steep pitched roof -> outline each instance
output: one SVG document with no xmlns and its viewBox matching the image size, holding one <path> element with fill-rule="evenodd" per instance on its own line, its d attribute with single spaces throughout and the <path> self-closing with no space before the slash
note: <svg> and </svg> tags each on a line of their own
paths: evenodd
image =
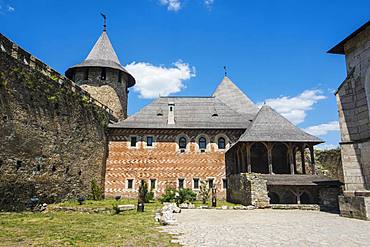
<svg viewBox="0 0 370 247">
<path fill-rule="evenodd" d="M 335 54 L 345 54 L 344 47 L 347 42 L 353 38 L 358 34 L 365 30 L 366 28 L 370 26 L 370 20 L 363 25 L 352 33 L 339 43 L 328 51 L 328 53 Z"/>
<path fill-rule="evenodd" d="M 266 105 L 264 105 L 257 114 L 251 125 L 240 138 L 238 142 L 253 142 L 260 141 L 283 142 L 305 142 L 322 143 L 322 140 L 303 131 L 290 122 L 270 107 Z"/>
<path fill-rule="evenodd" d="M 257 106 L 234 84 L 226 75 L 218 86 L 213 94 L 213 96 L 220 100 L 233 109 L 241 114 L 255 114 L 259 111 L 258 110 Z"/>
<path fill-rule="evenodd" d="M 65 73 L 67 77 L 71 77 L 72 70 L 79 67 L 105 67 L 119 70 L 123 72 L 127 75 L 128 79 L 128 87 L 135 85 L 135 80 L 132 75 L 128 73 L 126 69 L 121 65 L 115 51 L 114 50 L 106 31 L 103 31 L 101 35 L 90 52 L 86 58 L 83 62 L 72 67 L 68 69 Z"/>
<path fill-rule="evenodd" d="M 90 52 L 87 57 L 86 60 L 106 60 L 114 62 L 118 64 L 120 64 L 119 60 L 106 32 L 102 32 L 101 36 L 99 38 Z"/>
<path fill-rule="evenodd" d="M 251 124 L 247 116 L 244 116 L 236 112 L 215 97 L 160 97 L 142 109 L 137 113 L 118 123 L 109 125 L 112 128 L 161 128 L 165 129 L 169 128 L 174 129 L 245 129 Z M 175 124 L 167 124 L 168 118 L 168 104 L 173 102 L 174 106 Z"/>
</svg>

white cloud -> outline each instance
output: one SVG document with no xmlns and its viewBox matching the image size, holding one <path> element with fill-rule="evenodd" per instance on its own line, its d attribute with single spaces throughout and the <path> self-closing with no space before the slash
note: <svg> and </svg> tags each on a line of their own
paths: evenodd
<svg viewBox="0 0 370 247">
<path fill-rule="evenodd" d="M 140 97 L 145 98 L 155 98 L 159 96 L 167 96 L 172 93 L 176 93 L 181 91 L 185 86 L 183 83 L 183 81 L 195 76 L 195 68 L 191 68 L 188 64 L 179 61 L 175 63 L 173 67 L 156 66 L 149 63 L 141 62 L 134 62 L 126 66 L 126 69 L 134 76 L 136 80 L 136 84 L 134 90 L 139 93 Z"/>
<path fill-rule="evenodd" d="M 159 0 L 160 4 L 164 6 L 167 6 L 167 9 L 170 11 L 174 11 L 176 12 L 181 9 L 182 5 L 181 7 L 181 1 L 179 0 Z"/>
<path fill-rule="evenodd" d="M 213 6 L 214 2 L 214 0 L 204 0 L 204 3 L 207 8 L 211 8 Z"/>
<path fill-rule="evenodd" d="M 327 98 L 323 95 L 321 90 L 306 90 L 299 95 L 292 97 L 283 96 L 276 98 L 268 99 L 264 102 L 270 106 L 293 123 L 298 125 L 304 121 L 307 114 L 306 112 L 313 109 L 313 105 L 317 103 L 317 102 Z"/>
<path fill-rule="evenodd" d="M 328 150 L 335 149 L 339 148 L 339 147 L 338 143 L 337 145 L 333 144 L 321 144 L 316 146 L 315 145 L 315 149 L 322 150 Z"/>
<path fill-rule="evenodd" d="M 321 124 L 309 127 L 304 129 L 306 132 L 312 134 L 312 135 L 321 136 L 325 135 L 332 131 L 339 131 L 339 122 L 337 121 L 331 121 L 331 122 L 323 124 Z"/>
<path fill-rule="evenodd" d="M 8 5 L 7 11 L 8 10 L 10 12 L 14 12 L 15 10 L 16 9 L 12 6 Z"/>
</svg>

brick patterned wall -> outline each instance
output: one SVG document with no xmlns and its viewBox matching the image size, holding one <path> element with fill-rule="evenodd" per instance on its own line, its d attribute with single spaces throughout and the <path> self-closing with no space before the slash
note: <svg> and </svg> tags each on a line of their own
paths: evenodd
<svg viewBox="0 0 370 247">
<path fill-rule="evenodd" d="M 203 181 L 209 178 L 213 178 L 218 191 L 218 198 L 224 199 L 226 190 L 222 189 L 222 179 L 226 178 L 225 171 L 225 150 L 218 150 L 217 145 L 217 140 L 220 135 L 228 136 L 229 143 L 234 143 L 243 132 L 243 130 L 184 130 L 150 130 L 110 129 L 109 153 L 107 164 L 105 186 L 105 193 L 108 198 L 118 194 L 127 197 L 136 197 L 141 179 L 145 180 L 149 183 L 150 179 L 157 179 L 157 187 L 154 191 L 157 197 L 163 193 L 166 187 L 177 187 L 178 178 L 185 178 L 184 184 L 185 188 L 193 188 L 193 178 L 198 178 Z M 185 154 L 181 153 L 176 142 L 181 135 L 185 135 L 189 140 Z M 203 153 L 201 153 L 196 142 L 198 135 L 204 135 L 207 140 L 207 150 Z M 146 147 L 145 136 L 154 136 L 154 147 L 150 148 Z M 131 148 L 129 140 L 131 135 L 138 136 L 138 144 L 136 148 Z M 134 179 L 134 190 L 127 189 L 127 179 Z"/>
</svg>

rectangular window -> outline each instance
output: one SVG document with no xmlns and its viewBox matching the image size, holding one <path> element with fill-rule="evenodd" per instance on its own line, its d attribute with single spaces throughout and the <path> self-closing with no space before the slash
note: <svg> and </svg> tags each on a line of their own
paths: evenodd
<svg viewBox="0 0 370 247">
<path fill-rule="evenodd" d="M 120 72 L 118 72 L 118 82 L 121 82 L 122 80 L 122 73 Z"/>
<path fill-rule="evenodd" d="M 223 189 L 227 189 L 227 180 L 225 177 L 223 180 L 222 178 L 223 184 Z"/>
<path fill-rule="evenodd" d="M 101 75 L 101 80 L 106 80 L 106 68 L 102 68 Z"/>
<path fill-rule="evenodd" d="M 156 189 L 156 179 L 151 179 L 150 181 L 150 185 L 151 187 L 150 188 L 152 189 Z"/>
<path fill-rule="evenodd" d="M 146 139 L 146 143 L 147 147 L 153 147 L 153 137 L 152 136 L 148 136 Z"/>
<path fill-rule="evenodd" d="M 133 179 L 127 179 L 127 189 L 133 189 Z"/>
<path fill-rule="evenodd" d="M 180 189 L 184 188 L 184 180 L 185 179 L 181 178 L 179 179 L 178 180 L 178 188 Z"/>
<path fill-rule="evenodd" d="M 84 71 L 84 80 L 88 80 L 89 69 L 87 67 Z"/>
<path fill-rule="evenodd" d="M 130 140 L 130 146 L 132 147 L 136 147 L 137 141 L 137 137 L 136 136 L 132 136 Z"/>
<path fill-rule="evenodd" d="M 199 178 L 194 178 L 193 181 L 193 189 L 199 189 L 199 182 L 200 182 Z"/>
<path fill-rule="evenodd" d="M 214 184 L 214 180 L 215 179 L 212 178 L 208 179 L 208 185 L 210 189 L 213 188 Z"/>
</svg>

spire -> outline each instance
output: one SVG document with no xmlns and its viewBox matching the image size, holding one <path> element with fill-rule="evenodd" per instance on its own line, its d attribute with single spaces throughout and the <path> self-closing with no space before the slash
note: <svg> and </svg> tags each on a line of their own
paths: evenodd
<svg viewBox="0 0 370 247">
<path fill-rule="evenodd" d="M 106 26 L 107 28 L 106 21 L 106 15 L 102 13 L 101 14 L 104 19 L 104 27 L 103 25 L 104 29 L 103 27 L 103 32 L 106 32 Z"/>
</svg>

